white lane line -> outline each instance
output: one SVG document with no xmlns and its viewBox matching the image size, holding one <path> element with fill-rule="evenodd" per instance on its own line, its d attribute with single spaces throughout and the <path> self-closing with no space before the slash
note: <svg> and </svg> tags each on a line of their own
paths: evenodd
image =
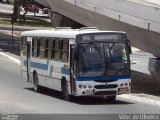
<svg viewBox="0 0 160 120">
<path fill-rule="evenodd" d="M 20 65 L 20 60 L 17 59 L 2 52 L 0 52 L 0 55 L 4 56 L 10 59 L 16 63 L 16 64 Z"/>
<path fill-rule="evenodd" d="M 135 101 L 143 103 L 152 105 L 156 105 L 160 106 L 160 101 L 150 99 L 137 96 L 133 95 L 125 94 L 121 95 L 118 96 L 121 98 L 122 98 Z"/>
</svg>

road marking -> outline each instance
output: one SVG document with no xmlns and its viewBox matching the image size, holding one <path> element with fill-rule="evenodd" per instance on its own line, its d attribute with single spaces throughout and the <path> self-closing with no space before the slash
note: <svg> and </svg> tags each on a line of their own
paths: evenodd
<svg viewBox="0 0 160 120">
<path fill-rule="evenodd" d="M 150 99 L 137 96 L 133 95 L 125 94 L 121 95 L 118 96 L 121 98 L 122 98 L 135 101 L 148 104 L 152 105 L 156 105 L 160 106 L 160 101 Z"/>
<path fill-rule="evenodd" d="M 17 59 L 2 52 L 0 52 L 0 55 L 4 56 L 12 60 L 17 64 L 20 65 L 20 60 Z"/>
</svg>

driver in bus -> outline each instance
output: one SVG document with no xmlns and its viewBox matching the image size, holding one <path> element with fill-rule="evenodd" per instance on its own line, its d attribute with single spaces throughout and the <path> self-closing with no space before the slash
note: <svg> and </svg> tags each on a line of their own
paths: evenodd
<svg viewBox="0 0 160 120">
<path fill-rule="evenodd" d="M 116 62 L 117 63 L 122 62 L 122 54 L 123 56 L 122 50 L 122 46 L 121 46 L 118 44 L 116 44 L 113 48 L 111 52 L 112 58 L 112 62 Z"/>
</svg>

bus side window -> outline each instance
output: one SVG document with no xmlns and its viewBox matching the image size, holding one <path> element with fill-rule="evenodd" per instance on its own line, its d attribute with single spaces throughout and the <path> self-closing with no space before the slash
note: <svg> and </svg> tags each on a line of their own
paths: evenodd
<svg viewBox="0 0 160 120">
<path fill-rule="evenodd" d="M 48 45 L 49 47 L 48 43 L 48 39 L 46 38 L 45 42 L 46 40 L 45 44 L 46 42 L 45 53 L 45 58 L 48 59 Z"/>
<path fill-rule="evenodd" d="M 56 61 L 60 61 L 60 39 L 55 39 L 55 45 L 53 51 L 53 59 Z"/>
<path fill-rule="evenodd" d="M 61 39 L 61 60 L 62 62 L 66 62 L 67 64 L 68 60 L 68 56 L 69 46 L 69 41 L 67 39 L 63 39 L 62 41 Z"/>
<path fill-rule="evenodd" d="M 52 55 L 53 43 L 53 39 L 51 38 L 47 38 L 48 43 L 47 41 L 48 46 L 46 50 L 47 51 L 46 55 L 47 53 L 47 57 L 50 61 L 52 59 Z"/>
<path fill-rule="evenodd" d="M 40 40 L 41 39 L 37 38 L 37 57 L 41 56 L 40 55 Z"/>
<path fill-rule="evenodd" d="M 41 59 L 45 59 L 45 52 L 46 46 L 46 42 L 45 38 L 40 38 L 40 51 L 39 58 Z"/>
<path fill-rule="evenodd" d="M 55 39 L 53 39 L 53 43 L 52 52 L 52 56 L 51 56 L 53 60 L 55 56 Z"/>
<path fill-rule="evenodd" d="M 32 38 L 32 57 L 35 57 L 36 59 L 37 55 L 37 44 L 38 38 Z"/>
<path fill-rule="evenodd" d="M 27 37 L 22 37 L 21 40 L 21 54 L 22 56 L 26 56 L 27 50 Z"/>
</svg>

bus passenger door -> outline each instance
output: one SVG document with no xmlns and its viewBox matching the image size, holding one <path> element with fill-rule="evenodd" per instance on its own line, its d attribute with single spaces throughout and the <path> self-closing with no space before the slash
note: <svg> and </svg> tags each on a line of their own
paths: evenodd
<svg viewBox="0 0 160 120">
<path fill-rule="evenodd" d="M 71 90 L 71 94 L 74 94 L 76 91 L 75 77 L 76 75 L 76 57 L 75 52 L 76 54 L 76 49 L 75 45 L 71 45 L 70 48 L 70 78 Z"/>
<path fill-rule="evenodd" d="M 27 61 L 26 59 L 27 65 L 27 81 L 30 82 L 31 82 L 31 67 L 30 69 L 31 65 L 31 43 L 30 38 L 27 38 Z"/>
</svg>

